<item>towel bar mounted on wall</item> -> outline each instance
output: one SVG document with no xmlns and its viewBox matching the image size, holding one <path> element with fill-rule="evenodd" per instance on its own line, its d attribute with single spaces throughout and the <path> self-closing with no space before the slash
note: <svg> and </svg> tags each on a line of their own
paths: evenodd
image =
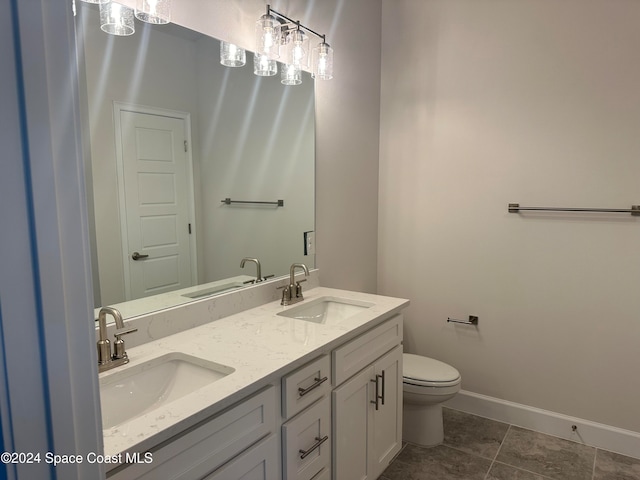
<svg viewBox="0 0 640 480">
<path fill-rule="evenodd" d="M 584 208 L 569 208 L 547 207 L 522 207 L 517 203 L 508 203 L 508 209 L 509 213 L 518 213 L 522 211 L 540 211 L 563 212 L 578 212 L 601 213 L 629 213 L 633 216 L 640 216 L 640 205 L 632 205 L 630 209 L 606 209 Z"/>
<path fill-rule="evenodd" d="M 447 322 L 453 323 L 457 323 L 467 325 L 478 325 L 479 319 L 477 316 L 471 316 L 470 314 L 468 321 L 459 320 L 450 318 L 447 319 Z"/>
<path fill-rule="evenodd" d="M 237 204 L 243 204 L 266 205 L 274 205 L 278 207 L 284 207 L 284 200 L 270 201 L 245 201 L 233 200 L 229 198 L 224 198 L 226 199 L 220 201 L 226 205 Z"/>
</svg>

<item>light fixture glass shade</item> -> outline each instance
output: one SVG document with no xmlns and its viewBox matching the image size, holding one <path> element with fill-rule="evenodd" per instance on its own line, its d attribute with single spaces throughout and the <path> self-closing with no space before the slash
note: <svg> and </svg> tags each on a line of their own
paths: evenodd
<svg viewBox="0 0 640 480">
<path fill-rule="evenodd" d="M 100 24 L 103 31 L 109 34 L 120 36 L 126 36 L 131 35 L 135 32 L 134 17 L 134 10 L 114 1 L 107 1 L 99 4 L 100 10 Z"/>
<path fill-rule="evenodd" d="M 286 35 L 285 52 L 285 61 L 287 64 L 294 65 L 301 67 L 308 67 L 310 54 L 309 49 L 309 37 L 302 30 L 296 29 L 291 31 Z"/>
<path fill-rule="evenodd" d="M 272 58 L 279 58 L 279 52 L 281 29 L 281 24 L 273 15 L 264 15 L 256 22 L 255 31 L 255 52 L 261 54 L 266 55 Z"/>
<path fill-rule="evenodd" d="M 144 22 L 154 24 L 168 24 L 171 20 L 171 6 L 172 0 L 136 0 L 135 17 Z"/>
<path fill-rule="evenodd" d="M 273 76 L 277 74 L 277 62 L 266 55 L 257 53 L 254 53 L 254 74 L 258 76 Z"/>
<path fill-rule="evenodd" d="M 312 76 L 319 79 L 328 80 L 333 78 L 333 50 L 326 42 L 322 42 L 312 50 Z"/>
<path fill-rule="evenodd" d="M 288 64 L 282 66 L 281 81 L 282 85 L 300 85 L 302 82 L 302 75 L 300 67 L 296 65 Z"/>
<path fill-rule="evenodd" d="M 230 67 L 240 67 L 246 65 L 246 54 L 245 49 L 239 47 L 234 44 L 222 41 L 220 43 L 220 64 Z"/>
</svg>

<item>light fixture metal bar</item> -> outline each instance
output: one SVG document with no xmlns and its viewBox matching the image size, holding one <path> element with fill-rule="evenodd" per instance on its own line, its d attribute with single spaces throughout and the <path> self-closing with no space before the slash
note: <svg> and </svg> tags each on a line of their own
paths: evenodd
<svg viewBox="0 0 640 480">
<path fill-rule="evenodd" d="M 301 28 L 311 33 L 320 38 L 325 42 L 326 38 L 325 34 L 320 34 L 308 27 L 301 23 L 300 21 L 294 20 L 287 16 L 271 8 L 270 5 L 267 5 L 267 15 L 273 14 L 286 20 L 291 23 L 296 24 L 299 29 Z"/>
</svg>

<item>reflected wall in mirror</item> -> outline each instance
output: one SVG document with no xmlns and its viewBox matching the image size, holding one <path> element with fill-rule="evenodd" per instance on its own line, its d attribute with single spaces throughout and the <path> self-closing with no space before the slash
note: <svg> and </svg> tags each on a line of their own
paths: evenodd
<svg viewBox="0 0 640 480">
<path fill-rule="evenodd" d="M 253 75 L 252 54 L 247 54 L 247 66 L 232 69 L 219 64 L 219 41 L 173 24 L 160 26 L 136 23 L 136 33 L 129 37 L 115 37 L 100 31 L 97 6 L 79 2 L 77 19 L 81 90 L 86 90 L 84 114 L 86 172 L 90 222 L 95 226 L 92 236 L 95 306 L 118 304 L 125 318 L 239 287 L 256 276 L 256 268 L 251 262 L 240 268 L 242 257 L 259 258 L 263 275 L 284 276 L 292 263 L 302 262 L 314 267 L 314 256 L 304 256 L 304 232 L 314 230 L 314 82 L 307 73 L 301 86 L 281 86 L 280 77 L 260 77 Z M 284 205 L 225 205 L 224 198 L 247 201 L 284 201 Z"/>
</svg>

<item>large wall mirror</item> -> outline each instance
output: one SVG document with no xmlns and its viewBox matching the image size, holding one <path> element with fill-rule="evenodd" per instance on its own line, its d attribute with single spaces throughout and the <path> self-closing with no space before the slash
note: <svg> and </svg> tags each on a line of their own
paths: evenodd
<svg viewBox="0 0 640 480">
<path fill-rule="evenodd" d="M 128 37 L 115 37 L 100 31 L 98 6 L 78 2 L 78 43 L 83 120 L 84 149 L 89 217 L 93 227 L 91 237 L 95 306 L 116 305 L 126 318 L 244 286 L 256 276 L 256 265 L 250 261 L 240 268 L 243 257 L 257 258 L 261 262 L 262 276 L 284 276 L 292 263 L 301 262 L 314 267 L 314 257 L 304 252 L 304 232 L 314 231 L 314 82 L 306 73 L 300 86 L 283 86 L 279 76 L 261 77 L 253 75 L 253 55 L 247 51 L 247 65 L 238 69 L 221 66 L 219 41 L 173 24 L 158 26 L 136 22 L 136 33 Z M 222 202 L 228 198 L 234 201 L 275 202 L 250 204 Z"/>
</svg>

